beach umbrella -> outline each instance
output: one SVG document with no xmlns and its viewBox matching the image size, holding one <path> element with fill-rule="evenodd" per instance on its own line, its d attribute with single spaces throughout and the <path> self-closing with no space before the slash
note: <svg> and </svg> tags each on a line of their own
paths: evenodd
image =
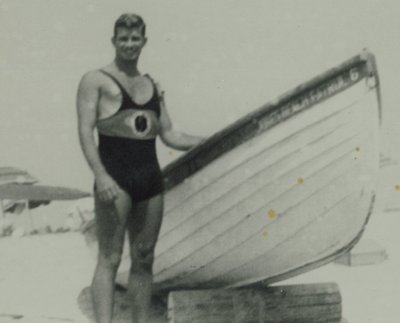
<svg viewBox="0 0 400 323">
<path fill-rule="evenodd" d="M 12 183 L 19 183 L 32 184 L 38 182 L 36 178 L 32 176 L 29 172 L 13 167 L 0 167 L 0 185 L 2 185 Z"/>
<path fill-rule="evenodd" d="M 45 201 L 62 200 L 73 200 L 82 198 L 90 196 L 90 193 L 79 190 L 79 189 L 63 187 L 42 185 L 18 184 L 8 184 L 0 185 L 0 200 L 6 199 L 13 200 Z"/>
<path fill-rule="evenodd" d="M 29 201 L 23 200 L 25 201 L 19 201 L 11 200 L 6 203 L 3 202 L 3 212 L 6 212 L 16 214 L 21 214 L 26 208 L 33 209 L 40 206 L 44 205 L 48 205 L 51 201 L 47 200 L 39 201 L 33 200 L 35 201 Z"/>
<path fill-rule="evenodd" d="M 36 222 L 33 218 L 30 210 L 42 205 L 47 205 L 53 201 L 63 201 L 74 200 L 89 197 L 91 194 L 78 189 L 66 187 L 43 185 L 37 185 L 37 180 L 30 174 L 26 171 L 11 167 L 0 167 L 0 236 L 10 235 L 19 230 L 19 234 L 23 233 L 36 231 L 38 232 L 44 228 L 44 226 L 38 228 L 38 224 L 33 224 Z M 25 214 L 23 218 L 17 217 L 7 218 L 6 213 L 10 213 L 16 215 Z M 15 231 L 14 223 L 18 223 L 17 231 Z M 29 212 L 24 213 L 25 209 Z M 39 219 L 38 221 L 44 221 Z"/>
</svg>

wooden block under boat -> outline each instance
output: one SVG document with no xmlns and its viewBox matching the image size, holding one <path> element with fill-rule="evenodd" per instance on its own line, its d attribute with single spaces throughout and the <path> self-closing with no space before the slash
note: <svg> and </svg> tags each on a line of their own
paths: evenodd
<svg viewBox="0 0 400 323">
<path fill-rule="evenodd" d="M 316 284 L 294 285 L 240 289 L 221 289 L 176 291 L 169 293 L 168 308 L 169 323 L 186 323 L 205 322 L 209 323 L 238 322 L 242 323 L 273 322 L 297 323 L 302 322 L 312 323 L 341 322 L 341 295 L 336 283 L 322 283 Z"/>
</svg>

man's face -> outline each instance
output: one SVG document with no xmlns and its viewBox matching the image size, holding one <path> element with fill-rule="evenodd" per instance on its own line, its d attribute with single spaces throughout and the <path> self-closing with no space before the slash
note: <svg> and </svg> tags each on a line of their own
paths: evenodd
<svg viewBox="0 0 400 323">
<path fill-rule="evenodd" d="M 139 28 L 130 28 L 118 27 L 115 35 L 112 40 L 114 46 L 116 50 L 116 55 L 120 58 L 124 60 L 136 60 L 139 56 L 143 47 L 146 43 L 147 39 L 143 36 Z"/>
</svg>

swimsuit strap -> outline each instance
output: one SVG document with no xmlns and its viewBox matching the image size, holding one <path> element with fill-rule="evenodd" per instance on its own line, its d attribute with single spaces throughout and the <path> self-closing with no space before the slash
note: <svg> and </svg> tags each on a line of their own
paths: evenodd
<svg viewBox="0 0 400 323">
<path fill-rule="evenodd" d="M 129 100 L 131 104 L 137 106 L 125 88 L 121 83 L 115 76 L 108 72 L 102 69 L 98 70 L 100 71 L 104 74 L 111 78 L 117 85 L 120 89 L 124 97 L 124 100 L 127 99 Z"/>
<path fill-rule="evenodd" d="M 155 85 L 157 84 L 153 78 L 148 74 L 144 74 L 144 76 L 147 76 L 150 80 L 153 86 L 154 92 L 154 93 L 157 97 L 158 99 L 162 98 L 163 94 L 161 92 L 160 94 L 159 88 Z"/>
<path fill-rule="evenodd" d="M 123 96 L 123 101 L 121 105 L 120 109 L 126 109 L 130 107 L 134 107 L 140 109 L 145 109 L 146 106 L 151 110 L 155 111 L 158 117 L 160 116 L 159 108 L 154 107 L 154 104 L 158 104 L 156 105 L 159 106 L 160 95 L 154 81 L 149 74 L 144 74 L 143 76 L 147 77 L 150 81 L 153 87 L 153 95 L 151 99 L 147 103 L 143 105 L 137 105 L 131 97 L 125 88 L 121 83 L 115 76 L 108 72 L 100 68 L 99 71 L 111 78 L 116 84 L 120 89 Z"/>
</svg>

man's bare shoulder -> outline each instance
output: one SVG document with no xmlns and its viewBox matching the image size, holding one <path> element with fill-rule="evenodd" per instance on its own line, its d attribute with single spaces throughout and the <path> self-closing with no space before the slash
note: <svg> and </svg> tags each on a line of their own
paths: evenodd
<svg viewBox="0 0 400 323">
<path fill-rule="evenodd" d="M 95 87 L 95 88 L 99 87 L 103 84 L 104 80 L 104 74 L 98 69 L 96 70 L 92 70 L 87 72 L 81 77 L 80 84 L 81 87 Z"/>
</svg>

